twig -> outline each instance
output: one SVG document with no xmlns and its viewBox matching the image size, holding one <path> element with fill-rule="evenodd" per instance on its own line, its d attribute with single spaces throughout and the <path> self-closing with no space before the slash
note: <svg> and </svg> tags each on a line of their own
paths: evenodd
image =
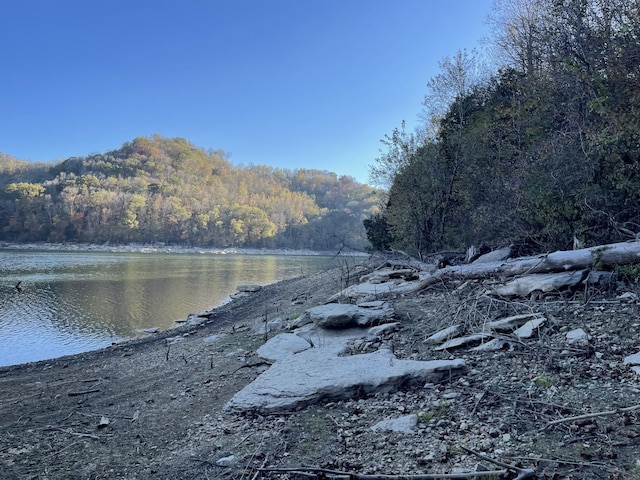
<svg viewBox="0 0 640 480">
<path fill-rule="evenodd" d="M 549 458 L 539 457 L 520 456 L 516 457 L 511 457 L 515 459 L 532 460 L 538 462 L 543 462 L 560 464 L 565 465 L 572 465 L 581 467 L 592 468 L 604 468 L 608 469 L 612 466 L 605 463 L 593 462 L 580 462 L 564 459 L 561 457 L 555 457 Z"/>
<path fill-rule="evenodd" d="M 477 399 L 475 403 L 474 407 L 471 413 L 473 414 L 476 412 L 477 408 L 482 400 L 485 396 L 487 392 L 486 388 L 485 390 L 483 390 L 481 394 Z"/>
<path fill-rule="evenodd" d="M 245 473 L 249 473 L 250 469 L 250 466 L 257 453 L 264 443 L 264 435 L 262 439 L 252 454 L 247 464 L 244 469 L 240 478 L 240 480 L 244 480 L 245 476 Z M 240 444 L 245 441 L 248 437 L 247 437 L 241 441 Z M 261 471 L 258 468 L 257 472 Z M 265 460 L 266 462 L 266 457 Z"/>
<path fill-rule="evenodd" d="M 59 431 L 74 436 L 89 438 L 96 439 L 100 439 L 100 437 L 96 435 L 77 432 L 74 431 L 69 429 L 65 429 L 58 427 L 50 427 L 49 430 Z"/>
<path fill-rule="evenodd" d="M 236 444 L 234 448 L 236 449 L 241 445 L 248 439 L 256 433 L 258 432 L 256 431 L 254 431 L 245 436 L 240 442 Z"/>
<path fill-rule="evenodd" d="M 64 452 L 65 451 L 78 444 L 79 442 L 80 441 L 75 441 L 67 445 L 59 450 L 52 453 L 44 457 L 40 458 L 41 462 L 49 459 Z"/>
<path fill-rule="evenodd" d="M 72 380 L 56 382 L 50 383 L 46 385 L 47 388 L 58 387 L 64 385 L 75 383 L 92 383 L 97 382 L 103 380 L 100 378 L 92 378 L 90 379 Z"/>
<path fill-rule="evenodd" d="M 559 424 L 585 419 L 604 416 L 608 416 L 623 413 L 630 412 L 635 410 L 640 409 L 640 404 L 632 406 L 613 410 L 598 412 L 559 419 L 549 422 L 542 430 L 546 430 L 551 427 Z"/>
<path fill-rule="evenodd" d="M 515 480 L 522 480 L 534 477 L 535 473 L 535 469 L 524 469 L 489 457 L 464 446 L 461 446 L 462 449 L 484 460 L 494 464 L 505 468 L 508 470 L 516 472 L 518 475 Z"/>
<path fill-rule="evenodd" d="M 268 451 L 266 455 L 265 453 L 265 458 L 260 468 L 256 471 L 251 480 L 256 480 L 258 479 L 258 475 L 260 475 L 262 467 L 263 469 L 267 463 L 268 459 Z"/>
<path fill-rule="evenodd" d="M 94 393 L 100 392 L 100 389 L 91 389 L 91 390 L 72 392 L 68 392 L 68 396 L 79 396 Z"/>
</svg>

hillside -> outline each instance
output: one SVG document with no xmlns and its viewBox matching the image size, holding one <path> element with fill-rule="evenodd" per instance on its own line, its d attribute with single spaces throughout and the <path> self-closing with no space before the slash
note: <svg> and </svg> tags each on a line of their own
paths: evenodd
<svg viewBox="0 0 640 480">
<path fill-rule="evenodd" d="M 304 248 L 322 250 L 346 248 L 363 249 L 368 246 L 362 221 L 379 211 L 380 195 L 370 187 L 356 182 L 353 178 L 313 169 L 286 170 L 263 166 L 233 166 L 223 150 L 204 150 L 181 138 L 137 137 L 114 151 L 73 158 L 50 164 L 31 164 L 6 155 L 0 155 L 0 241 L 25 241 L 113 243 L 145 242 L 220 247 Z"/>
</svg>

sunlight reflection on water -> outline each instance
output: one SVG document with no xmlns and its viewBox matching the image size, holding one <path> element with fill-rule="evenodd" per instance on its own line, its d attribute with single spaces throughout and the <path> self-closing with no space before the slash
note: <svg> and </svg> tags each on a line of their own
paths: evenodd
<svg viewBox="0 0 640 480">
<path fill-rule="evenodd" d="M 257 255 L 224 255 L 51 252 L 17 251 L 0 251 L 0 366 L 46 359 L 101 348 L 117 342 L 139 336 L 142 329 L 154 327 L 164 329 L 176 326 L 175 320 L 186 318 L 190 313 L 205 311 L 223 303 L 240 283 L 268 284 L 290 277 L 317 272 L 331 265 L 330 257 Z M 13 287 L 22 280 L 20 291 Z"/>
</svg>

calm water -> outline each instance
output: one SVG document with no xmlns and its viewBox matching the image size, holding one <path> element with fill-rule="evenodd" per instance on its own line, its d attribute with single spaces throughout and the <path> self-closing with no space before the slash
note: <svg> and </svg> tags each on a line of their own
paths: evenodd
<svg viewBox="0 0 640 480">
<path fill-rule="evenodd" d="M 267 284 L 300 275 L 319 271 L 332 265 L 329 257 L 258 255 L 225 255 L 54 252 L 14 251 L 0 251 L 0 366 L 43 360 L 104 347 L 116 342 L 141 336 L 141 329 L 156 327 L 163 329 L 177 326 L 176 320 L 185 319 L 189 314 L 208 310 L 223 303 L 239 284 Z M 22 280 L 20 292 L 13 286 Z"/>
</svg>

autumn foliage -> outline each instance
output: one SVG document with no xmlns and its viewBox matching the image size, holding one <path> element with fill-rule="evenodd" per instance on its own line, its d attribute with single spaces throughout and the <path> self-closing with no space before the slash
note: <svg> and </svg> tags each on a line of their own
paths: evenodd
<svg viewBox="0 0 640 480">
<path fill-rule="evenodd" d="M 375 191 L 351 178 L 324 171 L 304 169 L 292 171 L 262 166 L 233 166 L 223 151 L 206 151 L 181 138 L 167 138 L 156 136 L 137 138 L 110 152 L 68 159 L 54 164 L 33 164 L 0 154 L 0 239 L 7 241 L 24 241 L 115 243 L 139 242 L 224 247 L 304 248 L 322 250 L 345 248 L 365 249 L 367 244 L 362 220 L 378 210 L 380 199 Z"/>
</svg>

